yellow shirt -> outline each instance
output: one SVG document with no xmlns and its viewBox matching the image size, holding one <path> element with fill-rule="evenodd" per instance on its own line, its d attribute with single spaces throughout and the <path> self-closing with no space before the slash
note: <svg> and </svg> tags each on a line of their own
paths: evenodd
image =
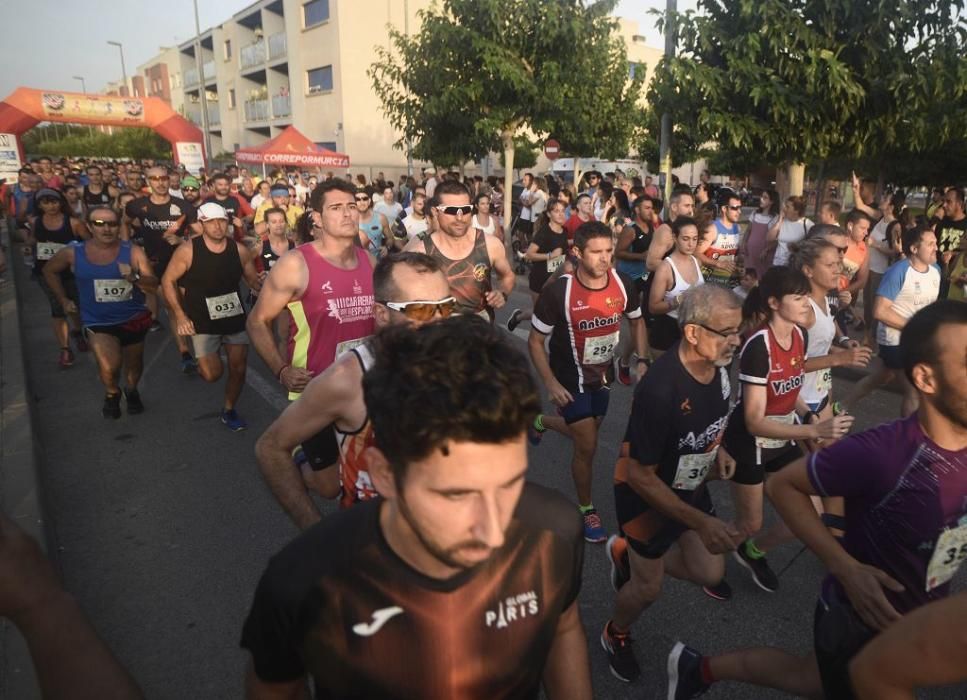
<svg viewBox="0 0 967 700">
<path fill-rule="evenodd" d="M 297 227 L 298 219 L 303 215 L 304 211 L 301 207 L 290 204 L 286 210 L 286 218 L 290 228 L 294 231 Z M 253 224 L 264 222 L 265 212 L 275 206 L 270 198 L 261 203 L 256 210 L 254 215 Z"/>
</svg>

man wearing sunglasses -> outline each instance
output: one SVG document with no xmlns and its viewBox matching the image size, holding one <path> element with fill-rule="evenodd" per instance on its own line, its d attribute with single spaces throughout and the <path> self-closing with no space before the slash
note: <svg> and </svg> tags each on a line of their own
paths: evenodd
<svg viewBox="0 0 967 700">
<path fill-rule="evenodd" d="M 297 399 L 312 377 L 322 373 L 342 354 L 360 344 L 373 333 L 373 258 L 358 245 L 358 218 L 355 187 L 341 179 L 334 179 L 320 184 L 312 193 L 312 215 L 319 225 L 319 233 L 314 240 L 282 255 L 266 277 L 256 303 L 248 318 L 247 329 L 252 345 L 282 385 L 288 390 L 290 400 Z M 330 426 L 303 444 L 303 451 L 309 465 L 303 476 L 314 489 L 330 497 L 339 491 L 335 471 L 325 469 L 338 461 L 339 449 L 334 431 Z M 287 310 L 291 318 L 286 358 L 279 350 L 273 334 L 275 320 Z"/>
<path fill-rule="evenodd" d="M 716 235 L 711 240 L 703 236 L 704 232 L 700 230 L 700 239 L 696 257 L 702 265 L 705 281 L 717 284 L 731 289 L 738 285 L 741 274 L 736 262 L 741 235 L 738 223 L 741 216 L 741 200 L 733 191 L 722 191 L 719 201 L 719 218 L 714 222 Z"/>
<path fill-rule="evenodd" d="M 267 225 L 264 218 L 265 212 L 272 208 L 280 208 L 285 212 L 288 223 L 291 230 L 297 230 L 299 218 L 303 215 L 304 211 L 300 206 L 293 204 L 288 184 L 283 181 L 274 183 L 270 190 L 270 200 L 262 202 L 256 210 L 253 219 L 255 232 L 257 236 L 264 238 L 266 234 Z"/>
<path fill-rule="evenodd" d="M 488 236 L 470 226 L 473 210 L 469 192 L 465 185 L 457 181 L 446 180 L 437 187 L 429 207 L 435 224 L 434 233 L 416 237 L 407 244 L 404 250 L 425 253 L 439 262 L 449 280 L 451 293 L 457 300 L 459 313 L 474 313 L 493 322 L 494 310 L 503 306 L 515 285 L 516 278 L 507 260 L 504 245 L 493 236 Z M 494 291 L 492 287 L 492 272 L 496 272 L 500 289 Z"/>
<path fill-rule="evenodd" d="M 363 400 L 362 379 L 373 360 L 368 343 L 364 343 L 339 357 L 326 371 L 311 380 L 302 393 L 263 434 L 256 445 L 256 453 L 263 476 L 282 507 L 300 528 L 304 529 L 322 519 L 318 509 L 307 493 L 304 481 L 292 467 L 292 451 L 331 425 L 335 430 L 339 445 L 340 506 L 344 508 L 376 496 L 365 461 L 365 450 L 373 444 L 373 435 Z M 403 324 L 415 327 L 450 316 L 457 305 L 449 290 L 449 285 L 438 263 L 421 252 L 391 253 L 379 261 L 374 270 L 373 281 L 376 300 L 373 310 L 376 329 Z"/>
<path fill-rule="evenodd" d="M 197 220 L 195 208 L 183 199 L 171 196 L 169 192 L 169 177 L 167 168 L 159 166 L 147 169 L 150 195 L 138 197 L 129 202 L 125 208 L 125 215 L 129 230 L 127 237 L 122 230 L 122 236 L 142 245 L 157 275 L 162 278 L 175 250 L 191 233 L 201 233 L 201 228 Z M 197 365 L 189 350 L 186 338 L 178 334 L 172 323 L 171 330 L 181 357 L 181 372 L 192 375 L 197 369 Z M 148 303 L 158 328 L 159 306 L 164 300 L 159 288 L 156 296 L 150 297 Z"/>
<path fill-rule="evenodd" d="M 203 203 L 200 196 L 200 183 L 196 177 L 188 176 L 181 180 L 181 190 L 184 200 L 197 210 Z"/>
<path fill-rule="evenodd" d="M 125 396 L 129 415 L 145 411 L 137 387 L 142 373 L 145 335 L 151 323 L 151 316 L 146 304 L 146 296 L 157 292 L 158 281 L 144 252 L 140 247 L 120 239 L 117 213 L 110 209 L 101 207 L 89 211 L 87 223 L 93 238 L 60 249 L 43 269 L 44 279 L 67 313 L 79 313 L 105 389 L 102 415 L 106 418 L 121 418 L 119 381 L 122 364 L 125 369 Z M 73 271 L 78 291 L 79 305 L 68 297 L 60 276 L 68 270 Z"/>
</svg>

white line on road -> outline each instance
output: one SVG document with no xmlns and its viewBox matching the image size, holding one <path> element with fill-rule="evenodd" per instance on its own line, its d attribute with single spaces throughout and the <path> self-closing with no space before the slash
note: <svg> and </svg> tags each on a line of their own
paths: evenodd
<svg viewBox="0 0 967 700">
<path fill-rule="evenodd" d="M 281 413 L 289 404 L 286 398 L 280 394 L 278 387 L 269 382 L 258 372 L 250 367 L 246 374 L 246 383 L 268 403 L 272 407 Z"/>
</svg>

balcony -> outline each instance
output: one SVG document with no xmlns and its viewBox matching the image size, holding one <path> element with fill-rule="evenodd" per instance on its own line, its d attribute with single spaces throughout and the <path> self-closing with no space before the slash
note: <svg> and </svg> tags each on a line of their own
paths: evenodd
<svg viewBox="0 0 967 700">
<path fill-rule="evenodd" d="M 265 41 L 258 41 L 242 48 L 239 55 L 240 61 L 240 67 L 243 69 L 259 65 L 265 62 L 266 58 Z"/>
<path fill-rule="evenodd" d="M 215 78 L 215 65 L 214 61 L 209 61 L 203 64 L 203 72 L 204 78 L 206 82 L 210 80 Z"/>
<path fill-rule="evenodd" d="M 209 104 L 208 109 L 208 119 L 210 127 L 220 126 L 220 112 L 217 104 Z M 198 126 L 202 126 L 201 111 L 199 104 L 190 108 L 186 108 L 186 115 L 189 120 Z"/>
<path fill-rule="evenodd" d="M 266 121 L 270 119 L 270 103 L 268 99 L 253 100 L 246 101 L 244 105 L 245 121 Z"/>
<path fill-rule="evenodd" d="M 197 69 L 193 68 L 184 71 L 184 86 L 187 87 L 197 85 L 199 82 L 199 75 Z"/>
<path fill-rule="evenodd" d="M 284 31 L 269 36 L 268 41 L 268 56 L 270 61 L 287 56 L 287 37 Z"/>
<path fill-rule="evenodd" d="M 291 99 L 289 95 L 283 96 L 274 96 L 271 98 L 272 106 L 272 114 L 274 118 L 286 117 L 291 115 Z"/>
</svg>

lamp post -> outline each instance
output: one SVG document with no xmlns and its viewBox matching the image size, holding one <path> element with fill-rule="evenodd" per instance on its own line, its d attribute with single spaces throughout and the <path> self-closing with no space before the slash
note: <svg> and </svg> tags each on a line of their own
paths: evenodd
<svg viewBox="0 0 967 700">
<path fill-rule="evenodd" d="M 672 135 L 672 115 L 666 111 L 661 117 L 659 150 L 660 172 L 660 185 L 667 207 L 670 200 L 672 185 L 671 175 L 672 165 L 671 145 Z M 677 0 L 666 0 L 665 37 L 665 58 L 670 61 L 675 55 L 677 40 Z"/>
<path fill-rule="evenodd" d="M 201 48 L 200 26 L 197 0 L 193 0 L 196 31 L 195 46 L 195 61 L 200 81 L 200 89 L 201 111 L 205 156 L 208 159 L 212 158 L 210 133 L 209 128 L 209 122 L 207 110 L 207 96 L 206 79 L 203 72 L 203 66 L 201 60 Z"/>
<path fill-rule="evenodd" d="M 82 93 L 87 94 L 85 81 L 84 77 L 80 76 L 73 76 L 73 79 L 80 81 L 82 88 Z"/>
<path fill-rule="evenodd" d="M 129 90 L 127 80 L 125 64 L 124 60 L 123 47 L 121 43 L 116 41 L 109 40 L 106 42 L 110 45 L 117 46 L 119 50 L 121 63 L 122 77 L 124 88 L 126 91 Z M 129 92 L 126 96 L 130 96 Z"/>
</svg>

